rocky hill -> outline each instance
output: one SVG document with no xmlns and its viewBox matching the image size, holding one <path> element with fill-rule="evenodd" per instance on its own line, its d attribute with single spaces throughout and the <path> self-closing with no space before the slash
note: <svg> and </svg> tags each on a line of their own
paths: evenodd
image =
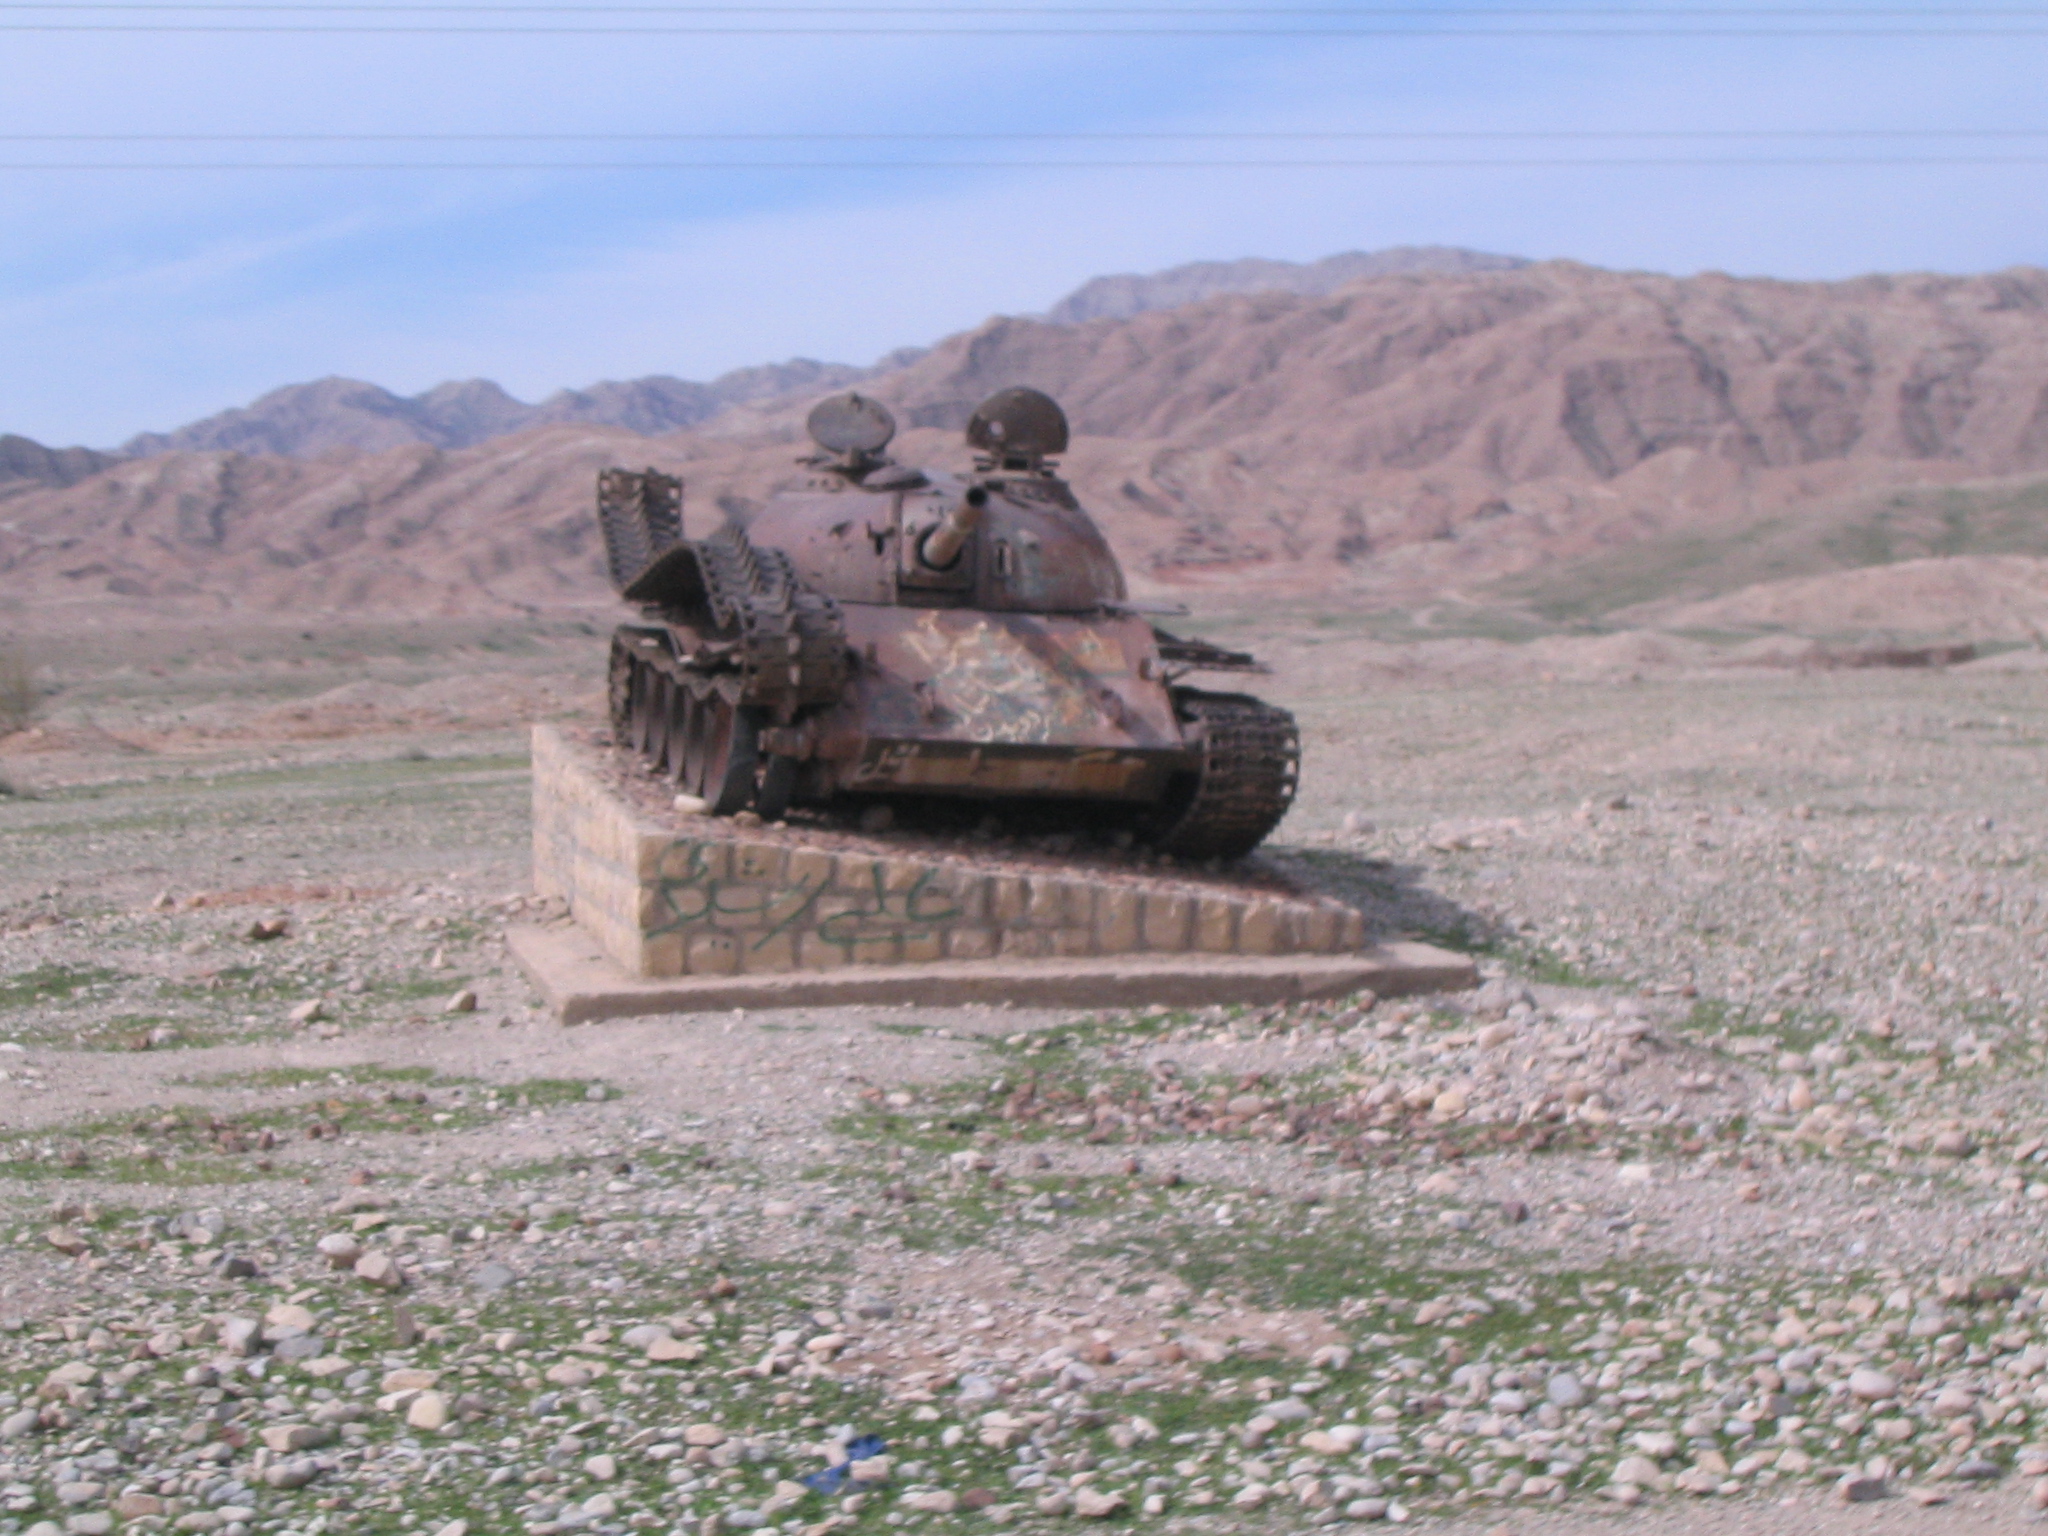
<svg viewBox="0 0 2048 1536">
<path fill-rule="evenodd" d="M 1345 252 L 1306 264 L 1259 258 L 1191 263 L 1150 274 L 1119 274 L 1094 278 L 1054 305 L 1044 318 L 1056 324 L 1078 324 L 1097 319 L 1123 319 L 1154 310 L 1170 309 L 1225 294 L 1273 291 L 1315 296 L 1326 294 L 1360 278 L 1424 273 L 1451 274 L 1514 270 L 1531 264 L 1524 258 L 1492 255 L 1453 247 L 1403 246 L 1372 252 Z"/>
<path fill-rule="evenodd" d="M 1613 273 L 1563 262 L 1502 273 L 1362 279 L 1329 296 L 1227 296 L 1175 310 L 1073 327 L 1020 319 L 993 320 L 871 387 L 917 426 L 956 431 L 977 401 L 1005 382 L 1031 382 L 1062 399 L 1081 432 L 1132 449 L 1143 472 L 1093 489 L 1096 504 L 1160 576 L 1218 574 L 1324 585 L 1337 573 L 1420 592 L 1586 562 L 1615 548 L 1714 537 L 1739 546 L 1744 528 L 1794 509 L 1854 522 L 1873 487 L 2008 477 L 2048 468 L 2048 272 L 2021 270 L 1978 277 L 1880 276 L 1833 284 Z M 1865 563 L 1848 543 L 1828 556 L 1837 564 Z"/>
<path fill-rule="evenodd" d="M 32 487 L 61 487 L 70 485 L 115 463 L 116 457 L 81 448 L 50 449 L 22 436 L 0 434 L 0 498 L 11 490 Z"/>
<path fill-rule="evenodd" d="M 958 430 L 975 402 L 1002 385 L 1028 382 L 1061 398 L 1080 433 L 1067 467 L 1143 587 L 1415 606 L 1516 606 L 1547 623 L 1574 622 L 1669 597 L 1701 602 L 1747 583 L 1932 555 L 2048 556 L 2030 473 L 2048 472 L 2048 273 L 2028 269 L 1977 277 L 1891 276 L 1828 284 L 1618 273 L 1553 262 L 1504 272 L 1367 277 L 1326 295 L 1227 295 L 1180 308 L 1074 325 L 1001 318 L 867 383 L 899 413 L 903 458 L 965 466 Z M 434 609 L 606 601 L 588 509 L 591 473 L 603 464 L 657 462 L 687 475 L 692 518 L 739 514 L 790 472 L 810 391 L 727 408 L 709 428 L 652 438 L 572 421 L 449 451 L 423 444 L 314 462 L 223 451 L 177 452 L 17 488 L 0 510 L 0 603 L 140 596 L 227 606 Z"/>
<path fill-rule="evenodd" d="M 177 451 L 211 451 L 308 456 L 343 449 L 378 451 L 413 444 L 459 449 L 536 427 L 572 423 L 620 427 L 642 434 L 661 434 L 695 426 L 732 406 L 800 394 L 825 393 L 869 377 L 875 370 L 799 359 L 732 371 L 707 384 L 660 376 L 559 391 L 536 404 L 521 402 L 489 380 L 452 381 L 410 398 L 359 380 L 332 378 L 275 389 L 247 407 L 232 409 L 166 433 L 142 433 L 122 446 L 123 455 L 145 456 Z"/>
<path fill-rule="evenodd" d="M 231 409 L 168 432 L 138 434 L 119 452 L 139 457 L 184 449 L 309 456 L 343 448 L 376 451 L 417 442 L 454 450 L 540 426 L 564 424 L 615 426 L 651 436 L 697 426 L 734 407 L 770 403 L 795 395 L 809 397 L 892 372 L 918 359 L 924 349 L 907 346 L 866 368 L 804 359 L 733 370 L 706 384 L 661 375 L 559 391 L 536 404 L 519 401 L 489 379 L 447 382 L 419 395 L 402 396 L 363 380 L 332 378 L 278 388 L 245 407 Z M 1345 253 L 1307 264 L 1255 259 L 1191 264 L 1148 275 L 1129 274 L 1094 279 L 1058 303 L 1047 318 L 1059 325 L 1170 308 L 1226 293 L 1276 291 L 1321 295 L 1359 277 L 1405 273 L 1510 270 L 1527 262 L 1444 247 L 1401 247 L 1373 253 Z"/>
<path fill-rule="evenodd" d="M 2048 466 L 2048 271 L 2025 269 L 1978 277 L 1871 277 L 1838 284 L 1620 273 L 1549 262 L 1506 273 L 1367 279 L 1328 296 L 1241 295 L 1075 328 L 1026 319 L 1001 319 L 949 340 L 873 389 L 920 425 L 957 428 L 989 389 L 1025 380 L 1058 394 L 1081 432 L 1132 439 L 1290 444 L 1321 465 L 1376 470 L 1466 469 L 1510 483 L 1559 475 L 1605 482 L 1671 449 L 1690 448 L 1748 467 L 1796 466 L 1847 458 L 1959 463 L 1988 474 Z"/>
</svg>

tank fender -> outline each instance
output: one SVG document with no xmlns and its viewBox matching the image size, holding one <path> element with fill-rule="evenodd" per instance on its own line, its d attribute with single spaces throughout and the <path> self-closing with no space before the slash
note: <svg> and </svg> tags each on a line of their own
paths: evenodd
<svg viewBox="0 0 2048 1536">
<path fill-rule="evenodd" d="M 629 600 L 692 616 L 708 615 L 710 606 L 708 588 L 696 545 L 686 542 L 669 547 L 622 589 L 622 595 Z"/>
</svg>

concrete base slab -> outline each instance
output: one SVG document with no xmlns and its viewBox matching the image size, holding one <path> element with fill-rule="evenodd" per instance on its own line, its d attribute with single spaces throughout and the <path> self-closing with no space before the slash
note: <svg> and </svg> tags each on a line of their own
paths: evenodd
<svg viewBox="0 0 2048 1536">
<path fill-rule="evenodd" d="M 1344 996 L 1367 988 L 1383 997 L 1468 988 L 1477 984 L 1476 965 L 1465 956 L 1413 941 L 1392 942 L 1353 954 L 1283 956 L 1141 955 L 1030 961 L 950 961 L 940 965 L 852 966 L 817 972 L 642 978 L 628 975 L 577 925 L 514 928 L 507 934 L 511 952 L 566 1025 L 616 1017 L 718 1011 L 909 1003 L 924 1006 L 1008 1003 L 1021 1006 L 1062 1007 L 1202 1006 L 1230 1003 L 1259 1005 Z"/>
<path fill-rule="evenodd" d="M 875 838 L 817 826 L 742 825 L 737 818 L 679 817 L 664 809 L 673 799 L 619 750 L 539 725 L 534 730 L 534 873 L 539 895 L 562 900 L 602 953 L 637 978 L 710 978 L 989 961 L 1027 965 L 1046 960 L 1134 956 L 1349 956 L 1365 946 L 1368 928 L 1361 912 L 1254 865 L 1223 872 L 1154 866 L 931 837 Z"/>
</svg>

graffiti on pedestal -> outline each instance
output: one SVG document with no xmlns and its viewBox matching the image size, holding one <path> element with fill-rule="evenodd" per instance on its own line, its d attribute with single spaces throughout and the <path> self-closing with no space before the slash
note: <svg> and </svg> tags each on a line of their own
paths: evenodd
<svg viewBox="0 0 2048 1536">
<path fill-rule="evenodd" d="M 656 878 L 657 921 L 647 929 L 647 937 L 708 931 L 731 932 L 756 951 L 783 935 L 811 931 L 850 960 L 861 944 L 889 938 L 910 939 L 938 932 L 965 913 L 957 894 L 937 881 L 938 869 L 924 869 L 906 889 L 890 890 L 882 866 L 871 866 L 869 882 L 853 889 L 834 889 L 828 874 L 765 887 L 759 882 L 718 872 L 708 844 L 689 844 L 687 865 L 681 874 Z"/>
</svg>

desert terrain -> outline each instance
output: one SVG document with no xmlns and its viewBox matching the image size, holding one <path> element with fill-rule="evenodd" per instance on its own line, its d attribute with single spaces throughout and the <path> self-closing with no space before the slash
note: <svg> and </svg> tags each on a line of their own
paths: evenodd
<svg viewBox="0 0 2048 1536">
<path fill-rule="evenodd" d="M 1485 264 L 1233 293 L 1219 263 L 1164 286 L 1117 278 L 1060 317 L 1000 321 L 860 377 L 899 414 L 903 458 L 964 468 L 958 421 L 986 389 L 1023 379 L 1058 391 L 1081 431 L 1067 464 L 1144 594 L 1191 608 L 1170 627 L 1258 651 L 1304 731 L 1302 795 L 1258 861 L 1482 965 L 1476 992 L 1247 1010 L 830 1009 L 557 1025 L 506 956 L 509 927 L 564 919 L 530 892 L 528 728 L 600 722 L 609 601 L 587 498 L 596 467 L 651 462 L 689 477 L 691 518 L 741 519 L 791 469 L 804 403 L 766 378 L 552 399 L 538 424 L 478 390 L 413 399 L 311 390 L 103 453 L 0 446 L 0 1533 L 854 1533 L 1116 1525 L 1208 1536 L 1389 1523 L 1468 1533 L 2006 1530 L 2048 1503 L 2048 1104 L 2048 816 L 2040 791 L 2048 617 L 2041 273 L 1796 285 Z"/>
<path fill-rule="evenodd" d="M 8 740 L 0 815 L 1 1228 L 2 1474 L 13 1521 L 286 1531 L 857 1529 L 1110 1519 L 1206 1533 L 1386 1519 L 1461 1529 L 1982 1529 L 2017 1518 L 2048 1459 L 2037 1433 L 2048 1006 L 2036 752 L 2048 725 L 2031 668 L 1803 669 L 1584 642 L 1399 644 L 1217 613 L 1210 631 L 1261 643 L 1308 740 L 1303 799 L 1262 859 L 1364 905 L 1379 926 L 1472 950 L 1491 978 L 1478 994 L 1279 1009 L 1086 1014 L 904 1007 L 556 1026 L 503 953 L 506 925 L 551 917 L 526 895 L 525 722 L 595 717 L 601 629 L 437 624 L 81 640 L 37 726 Z M 890 1464 L 823 1494 L 801 1482 L 872 1433 Z"/>
</svg>

